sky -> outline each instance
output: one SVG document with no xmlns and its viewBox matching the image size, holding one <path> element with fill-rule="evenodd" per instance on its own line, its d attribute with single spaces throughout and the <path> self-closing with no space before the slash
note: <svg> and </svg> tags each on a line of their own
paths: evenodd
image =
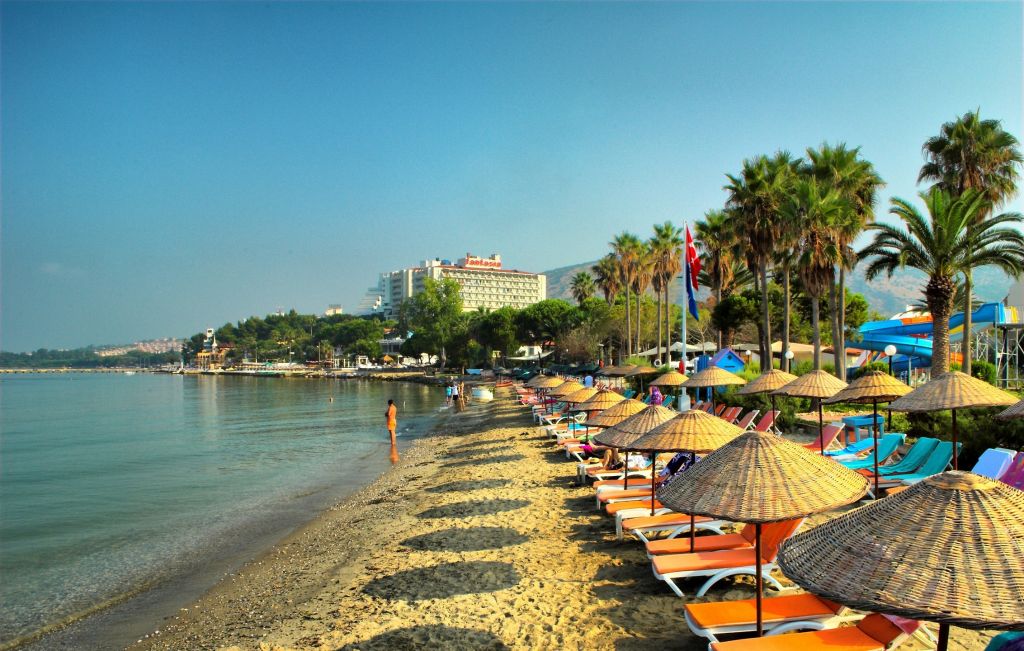
<svg viewBox="0 0 1024 651">
<path fill-rule="evenodd" d="M 626 229 L 646 237 L 654 222 L 693 222 L 725 202 L 724 174 L 738 171 L 744 158 L 785 149 L 798 154 L 825 141 L 859 146 L 887 183 L 877 211 L 884 216 L 889 196 L 914 197 L 923 142 L 956 116 L 975 109 L 1022 137 L 1022 3 L 608 3 L 604 4 L 209 2 L 22 3 L 0 2 L 0 347 L 10 351 L 125 343 L 146 338 L 189 336 L 205 328 L 285 308 L 315 314 L 338 302 L 350 312 L 381 271 L 407 267 L 427 258 L 500 253 L 508 267 L 538 272 L 600 257 L 615 234 Z M 1006 208 L 1024 210 L 1020 198 Z"/>
</svg>

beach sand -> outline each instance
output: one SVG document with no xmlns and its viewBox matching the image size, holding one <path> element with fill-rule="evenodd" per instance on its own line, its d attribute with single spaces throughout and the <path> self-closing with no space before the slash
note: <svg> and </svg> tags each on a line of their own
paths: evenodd
<svg viewBox="0 0 1024 651">
<path fill-rule="evenodd" d="M 131 649 L 605 649 L 622 651 L 648 649 L 706 649 L 706 642 L 690 634 L 681 615 L 683 602 L 655 577 L 638 541 L 615 541 L 613 522 L 595 511 L 592 490 L 574 485 L 575 469 L 503 390 L 495 402 L 473 404 L 466 412 L 445 418 L 436 435 L 418 442 L 393 470 L 235 573 Z M 721 581 L 703 601 L 753 597 L 752 580 Z M 950 648 L 982 650 L 989 636 L 954 628 Z M 908 650 L 928 648 L 915 640 L 900 647 Z M 683 582 L 684 590 L 696 591 L 698 582 Z"/>
</svg>

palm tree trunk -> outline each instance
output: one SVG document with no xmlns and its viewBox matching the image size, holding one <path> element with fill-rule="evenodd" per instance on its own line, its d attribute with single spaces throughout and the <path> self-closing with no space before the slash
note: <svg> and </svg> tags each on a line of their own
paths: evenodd
<svg viewBox="0 0 1024 651">
<path fill-rule="evenodd" d="M 819 309 L 820 297 L 811 295 L 811 302 L 812 330 L 813 356 L 813 370 L 820 370 L 821 366 L 821 341 L 819 323 Z"/>
<path fill-rule="evenodd" d="M 767 276 L 767 262 L 762 262 L 760 270 L 762 306 L 762 320 L 763 324 L 761 364 L 762 370 L 770 370 L 772 362 L 771 351 L 771 340 L 770 313 L 768 299 Z"/>
<path fill-rule="evenodd" d="M 790 266 L 787 262 L 784 266 L 783 292 L 784 298 L 783 325 L 780 363 L 780 367 L 786 372 L 790 372 L 790 361 L 785 354 L 789 351 L 789 344 L 791 320 L 791 296 L 790 273 Z"/>
<path fill-rule="evenodd" d="M 630 289 L 628 283 L 626 285 L 626 334 L 625 338 L 626 348 L 626 354 L 628 358 L 632 353 L 632 347 L 631 308 L 631 302 Z"/>
<path fill-rule="evenodd" d="M 931 372 L 933 378 L 949 371 L 949 319 L 954 289 L 952 278 L 939 277 L 930 279 L 926 287 L 926 298 L 933 322 L 933 350 Z"/>
<path fill-rule="evenodd" d="M 662 360 L 662 345 L 663 341 L 662 336 L 662 293 L 660 289 L 656 290 L 657 298 L 657 351 L 655 356 L 656 360 Z"/>
<path fill-rule="evenodd" d="M 845 266 L 841 264 L 839 270 L 838 301 L 839 309 L 837 316 L 837 330 L 839 335 L 837 353 L 837 359 L 841 361 L 842 372 L 838 377 L 842 380 L 846 381 L 845 322 L 845 312 L 846 308 L 845 297 Z"/>
<path fill-rule="evenodd" d="M 828 290 L 829 294 L 828 298 L 829 302 L 831 334 L 832 335 L 833 351 L 834 374 L 841 379 L 840 373 L 844 360 L 840 360 L 837 355 L 837 343 L 839 338 L 838 334 L 837 315 L 836 287 L 834 282 L 830 280 Z"/>
<path fill-rule="evenodd" d="M 636 335 L 635 333 L 636 340 L 635 351 L 637 354 L 642 351 L 640 338 L 641 322 L 642 298 L 642 293 L 638 290 L 636 293 L 637 302 L 636 313 Z"/>
<path fill-rule="evenodd" d="M 964 321 L 963 320 L 962 357 L 962 371 L 971 376 L 972 358 L 972 287 L 972 269 L 966 269 L 964 273 L 965 277 L 964 290 L 964 295 L 965 299 L 963 307 Z"/>
<path fill-rule="evenodd" d="M 722 299 L 722 294 L 721 285 L 719 284 L 716 288 L 716 306 L 721 303 Z M 723 335 L 721 330 L 719 330 L 717 339 L 718 349 L 721 350 L 724 345 L 723 339 Z"/>
</svg>

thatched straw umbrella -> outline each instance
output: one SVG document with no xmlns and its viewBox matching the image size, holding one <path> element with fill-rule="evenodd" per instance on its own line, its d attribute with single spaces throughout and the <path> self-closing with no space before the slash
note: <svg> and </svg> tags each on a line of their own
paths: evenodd
<svg viewBox="0 0 1024 651">
<path fill-rule="evenodd" d="M 958 371 L 942 374 L 890 404 L 889 408 L 894 411 L 917 413 L 947 410 L 951 410 L 952 423 L 953 469 L 958 469 L 958 432 L 956 416 L 957 409 L 963 408 L 986 407 L 1012 405 L 1018 401 L 1016 397 L 985 382 Z"/>
<path fill-rule="evenodd" d="M 878 429 L 877 425 L 878 413 L 878 402 L 890 402 L 913 391 L 910 387 L 887 373 L 880 371 L 871 371 L 856 379 L 843 389 L 830 398 L 823 400 L 827 404 L 833 404 L 842 402 L 871 403 L 873 407 L 873 418 L 871 430 L 874 442 L 874 485 L 873 498 L 878 499 Z"/>
<path fill-rule="evenodd" d="M 595 412 L 605 410 L 617 404 L 625 399 L 622 395 L 614 391 L 607 389 L 599 389 L 592 397 L 576 405 L 575 409 L 578 411 Z"/>
<path fill-rule="evenodd" d="M 712 406 L 714 406 L 714 388 L 727 385 L 741 385 L 746 384 L 746 380 L 739 376 L 713 365 L 696 373 L 688 378 L 681 386 L 689 388 L 701 388 L 712 387 L 711 398 Z"/>
<path fill-rule="evenodd" d="M 591 387 L 585 387 L 562 397 L 564 402 L 570 405 L 578 405 L 589 400 L 598 393 L 598 389 Z"/>
<path fill-rule="evenodd" d="M 630 449 L 652 452 L 652 456 L 658 452 L 687 452 L 693 454 L 705 454 L 719 448 L 732 440 L 745 430 L 700 410 L 689 410 L 656 427 L 632 443 Z M 690 530 L 691 552 L 695 545 L 695 516 L 691 514 Z M 651 511 L 654 515 L 655 491 L 655 478 L 652 472 L 651 485 Z"/>
<path fill-rule="evenodd" d="M 638 366 L 633 367 L 626 375 L 628 377 L 635 377 L 639 378 L 640 391 L 643 392 L 643 376 L 653 375 L 658 373 L 657 369 L 648 365 Z"/>
<path fill-rule="evenodd" d="M 588 421 L 589 426 L 604 428 L 608 428 L 616 425 L 645 409 L 648 406 L 641 401 L 633 399 L 624 399 L 605 409 Z"/>
<path fill-rule="evenodd" d="M 585 388 L 582 384 L 574 380 L 568 380 L 561 383 L 561 384 L 553 388 L 548 393 L 550 397 L 563 398 L 581 389 Z"/>
<path fill-rule="evenodd" d="M 833 396 L 848 385 L 845 382 L 822 370 L 816 370 L 808 373 L 787 384 L 773 392 L 774 394 L 815 399 L 819 399 L 818 405 L 819 421 L 819 445 L 821 454 L 824 455 L 824 443 L 822 439 L 823 429 L 823 409 L 821 400 Z"/>
<path fill-rule="evenodd" d="M 927 478 L 904 491 L 842 515 L 788 541 L 781 549 L 779 564 L 787 577 L 815 594 L 856 608 L 940 623 L 938 651 L 947 650 L 950 624 L 973 629 L 1024 630 L 1024 493 L 999 482 L 966 472 L 952 471 Z"/>
<path fill-rule="evenodd" d="M 565 380 L 556 376 L 545 376 L 539 375 L 531 379 L 527 384 L 533 388 L 540 390 L 546 390 L 554 388 L 564 383 Z"/>
<path fill-rule="evenodd" d="M 1009 407 L 995 416 L 995 418 L 1003 420 L 1008 420 L 1020 418 L 1024 418 L 1024 400 L 1021 401 Z"/>
<path fill-rule="evenodd" d="M 770 369 L 736 391 L 737 395 L 751 395 L 765 393 L 769 393 L 769 395 L 772 407 L 772 411 L 776 411 L 775 395 L 774 391 L 797 379 L 797 376 L 791 374 L 777 369 Z"/>
<path fill-rule="evenodd" d="M 638 401 L 632 401 L 643 405 L 643 409 L 621 420 L 616 424 L 609 426 L 593 438 L 595 442 L 609 447 L 628 450 L 631 443 L 648 432 L 655 427 L 675 417 L 677 413 L 664 407 L 652 405 L 648 406 Z M 628 455 L 623 461 L 624 473 L 624 486 L 628 487 Z M 607 411 L 628 403 L 625 401 Z M 652 460 L 652 474 L 654 469 Z M 605 414 L 601 413 L 598 418 Z"/>
<path fill-rule="evenodd" d="M 759 637 L 763 632 L 762 609 L 761 524 L 795 519 L 826 511 L 857 501 L 866 491 L 868 484 L 865 477 L 803 447 L 771 433 L 747 431 L 710 454 L 657 492 L 662 504 L 679 512 L 755 524 L 756 588 L 757 629 Z"/>
<path fill-rule="evenodd" d="M 670 370 L 647 384 L 650 386 L 657 386 L 661 388 L 674 387 L 681 387 L 689 377 L 675 370 Z M 682 407 L 681 395 L 677 395 L 677 411 Z"/>
</svg>

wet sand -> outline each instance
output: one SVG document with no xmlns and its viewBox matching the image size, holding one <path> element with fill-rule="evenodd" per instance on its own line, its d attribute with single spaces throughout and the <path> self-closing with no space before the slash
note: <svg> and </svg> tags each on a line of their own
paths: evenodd
<svg viewBox="0 0 1024 651">
<path fill-rule="evenodd" d="M 639 542 L 615 540 L 612 521 L 595 511 L 591 489 L 574 485 L 575 470 L 504 390 L 495 402 L 473 404 L 466 412 L 446 419 L 437 435 L 417 442 L 393 470 L 217 585 L 198 602 L 169 619 L 132 649 L 577 649 L 706 649 L 706 641 L 690 634 L 681 616 L 683 602 L 654 577 Z M 753 582 L 741 579 L 719 583 L 704 600 L 752 598 Z M 950 648 L 981 650 L 988 636 L 954 628 Z M 915 640 L 900 647 L 911 650 L 928 648 Z M 684 589 L 697 590 L 697 582 L 683 582 Z"/>
</svg>

